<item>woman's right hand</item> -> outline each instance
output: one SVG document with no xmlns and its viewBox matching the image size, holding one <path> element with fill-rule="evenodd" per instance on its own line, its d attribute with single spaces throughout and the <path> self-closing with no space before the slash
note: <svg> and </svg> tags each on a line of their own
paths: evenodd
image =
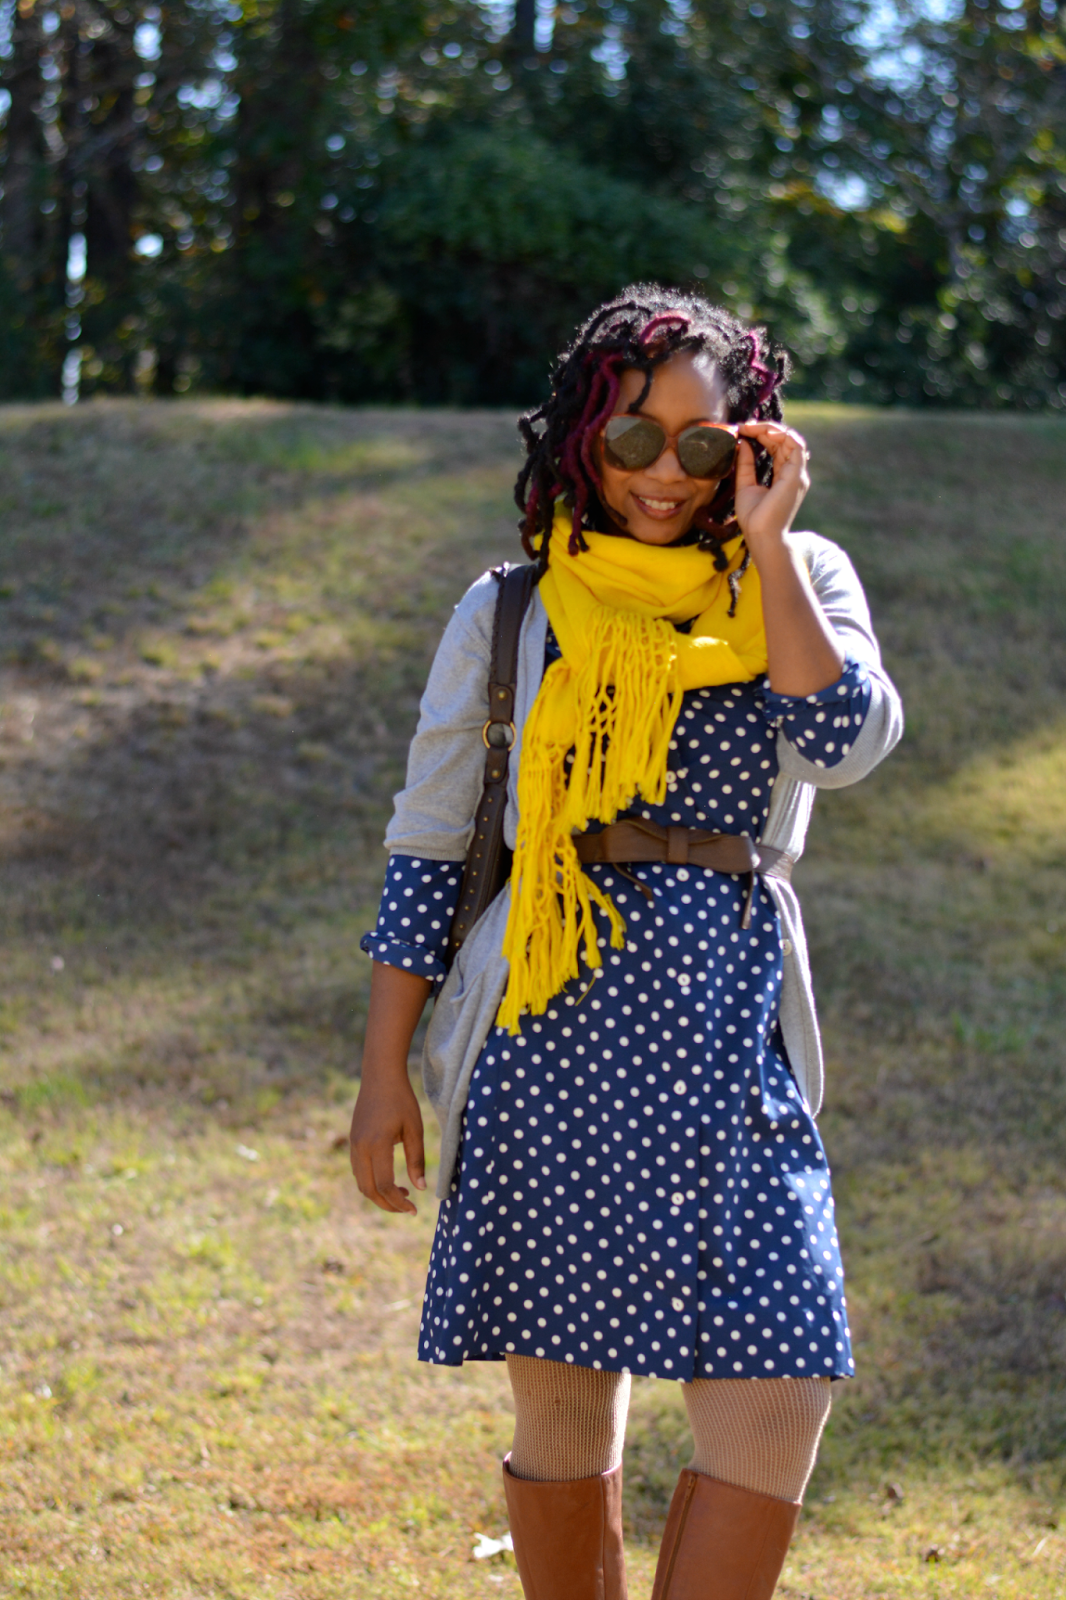
<svg viewBox="0 0 1066 1600">
<path fill-rule="evenodd" d="M 425 1189 L 423 1124 L 418 1102 L 407 1077 L 404 1062 L 402 1080 L 393 1074 L 384 1083 L 363 1082 L 353 1113 L 350 1134 L 350 1157 L 352 1170 L 361 1193 L 385 1211 L 415 1214 L 416 1208 L 409 1196 L 411 1191 L 395 1182 L 394 1148 L 403 1145 L 408 1176 L 415 1189 Z"/>
<path fill-rule="evenodd" d="M 408 1189 L 395 1182 L 394 1152 L 396 1145 L 403 1145 L 408 1175 L 415 1189 L 426 1189 L 423 1124 L 419 1104 L 408 1078 L 407 1062 L 411 1041 L 432 988 L 430 980 L 399 968 L 375 961 L 372 971 L 370 1000 L 361 1072 L 361 1085 L 350 1127 L 350 1165 L 361 1193 L 379 1207 L 390 1212 L 417 1214 Z"/>
</svg>

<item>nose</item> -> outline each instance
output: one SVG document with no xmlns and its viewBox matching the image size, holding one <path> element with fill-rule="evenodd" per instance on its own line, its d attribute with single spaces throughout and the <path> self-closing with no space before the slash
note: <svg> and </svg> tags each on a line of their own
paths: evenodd
<svg viewBox="0 0 1066 1600">
<path fill-rule="evenodd" d="M 687 476 L 681 465 L 674 446 L 667 445 L 660 457 L 647 469 L 648 475 L 665 482 L 674 481 Z"/>
</svg>

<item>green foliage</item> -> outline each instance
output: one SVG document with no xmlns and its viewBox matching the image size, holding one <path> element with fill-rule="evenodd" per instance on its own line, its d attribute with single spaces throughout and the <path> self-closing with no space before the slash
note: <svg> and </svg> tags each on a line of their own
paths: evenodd
<svg viewBox="0 0 1066 1600">
<path fill-rule="evenodd" d="M 373 226 L 362 221 L 371 263 L 365 280 L 330 311 L 324 339 L 347 358 L 333 379 L 344 398 L 402 393 L 433 402 L 521 403 L 544 386 L 547 358 L 568 336 L 580 312 L 637 278 L 695 281 L 725 272 L 737 254 L 696 209 L 574 161 L 561 166 L 553 147 L 533 133 L 519 140 L 484 129 L 421 142 L 398 153 L 385 167 Z"/>
<path fill-rule="evenodd" d="M 201 0 L 80 0 L 76 8 L 9 3 L 0 234 L 0 301 L 13 304 L 0 345 L 0 396 L 56 394 L 68 348 L 80 360 L 81 392 L 211 389 L 301 397 L 527 402 L 541 392 L 551 356 L 581 313 L 630 278 L 700 282 L 739 313 L 766 317 L 797 352 L 799 393 L 905 403 L 1066 406 L 1066 43 L 1062 6 L 1029 0 L 994 10 L 986 0 L 965 0 L 957 11 L 856 6 L 848 0 L 568 0 L 533 43 L 515 34 L 510 7 L 468 0 L 250 0 L 218 7 Z M 67 277 L 84 241 L 86 272 Z"/>
</svg>

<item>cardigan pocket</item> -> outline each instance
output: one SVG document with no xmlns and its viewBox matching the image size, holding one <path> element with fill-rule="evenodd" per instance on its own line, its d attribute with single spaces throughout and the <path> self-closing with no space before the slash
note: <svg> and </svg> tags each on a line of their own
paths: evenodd
<svg viewBox="0 0 1066 1600">
<path fill-rule="evenodd" d="M 507 981 L 508 967 L 500 952 L 510 901 L 506 887 L 481 917 L 461 949 L 436 1002 L 427 1032 L 423 1054 L 423 1085 L 442 1129 L 441 1160 L 438 1195 L 447 1195 L 456 1166 L 462 1122 L 470 1079 L 484 1043 L 492 1030 Z"/>
</svg>

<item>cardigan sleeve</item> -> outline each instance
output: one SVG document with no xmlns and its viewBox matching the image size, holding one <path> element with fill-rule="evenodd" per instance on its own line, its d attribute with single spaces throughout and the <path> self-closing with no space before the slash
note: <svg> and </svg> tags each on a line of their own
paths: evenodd
<svg viewBox="0 0 1066 1600">
<path fill-rule="evenodd" d="M 777 752 L 780 772 L 787 777 L 822 788 L 842 788 L 862 779 L 879 764 L 896 745 L 903 733 L 903 709 L 897 690 L 882 665 L 880 652 L 862 585 L 847 554 L 833 542 L 812 533 L 793 534 L 807 564 L 814 592 L 843 648 L 849 668 L 865 668 L 868 695 L 858 728 L 852 727 L 848 750 L 831 765 L 805 755 L 802 746 L 791 741 L 783 725 L 778 736 Z"/>
<path fill-rule="evenodd" d="M 483 784 L 485 755 L 482 731 L 488 716 L 488 675 L 497 584 L 488 572 L 465 593 L 448 624 L 435 657 L 421 703 L 419 720 L 409 753 L 405 786 L 395 798 L 395 811 L 385 834 L 387 850 L 429 860 L 464 861 Z"/>
</svg>

